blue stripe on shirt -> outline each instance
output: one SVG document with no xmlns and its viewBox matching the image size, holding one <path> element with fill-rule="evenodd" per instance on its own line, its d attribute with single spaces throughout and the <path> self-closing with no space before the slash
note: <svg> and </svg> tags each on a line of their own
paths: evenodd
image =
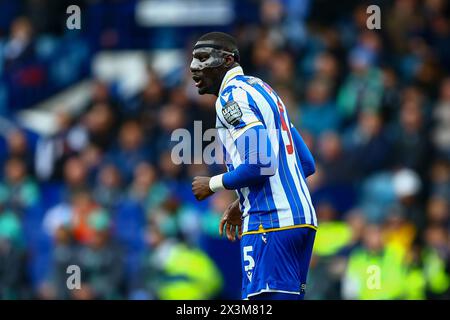
<svg viewBox="0 0 450 320">
<path fill-rule="evenodd" d="M 287 163 L 287 158 L 286 149 L 284 145 L 280 145 L 279 152 L 280 152 L 279 159 L 280 163 L 279 168 L 279 172 L 280 178 L 282 185 L 290 206 L 291 210 L 293 216 L 294 224 L 301 224 L 305 223 L 304 212 L 300 199 L 297 193 L 297 189 L 294 182 Z M 265 99 L 269 104 L 271 108 L 273 113 L 279 141 L 283 141 L 281 134 L 281 124 L 280 115 L 278 111 L 278 108 L 274 101 L 266 91 L 260 84 L 254 84 L 253 86 Z"/>
</svg>

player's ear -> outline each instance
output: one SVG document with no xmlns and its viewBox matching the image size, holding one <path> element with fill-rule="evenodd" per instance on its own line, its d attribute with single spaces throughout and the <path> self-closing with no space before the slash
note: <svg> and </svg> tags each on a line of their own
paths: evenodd
<svg viewBox="0 0 450 320">
<path fill-rule="evenodd" d="M 225 67 L 229 68 L 230 67 L 232 66 L 234 62 L 234 58 L 230 55 L 226 55 L 228 56 L 225 56 L 225 64 L 224 62 Z"/>
</svg>

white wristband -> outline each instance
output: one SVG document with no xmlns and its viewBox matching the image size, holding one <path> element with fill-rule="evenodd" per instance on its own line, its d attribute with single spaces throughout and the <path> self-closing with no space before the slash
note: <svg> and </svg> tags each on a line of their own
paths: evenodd
<svg viewBox="0 0 450 320">
<path fill-rule="evenodd" d="M 214 192 L 225 189 L 224 184 L 223 186 L 222 178 L 223 174 L 222 174 L 211 177 L 209 183 L 209 188 Z"/>
</svg>

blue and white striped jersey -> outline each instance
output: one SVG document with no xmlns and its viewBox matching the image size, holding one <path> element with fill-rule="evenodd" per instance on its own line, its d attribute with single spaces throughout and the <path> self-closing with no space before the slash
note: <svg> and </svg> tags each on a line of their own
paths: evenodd
<svg viewBox="0 0 450 320">
<path fill-rule="evenodd" d="M 301 165 L 299 152 L 296 148 L 291 135 L 291 123 L 286 109 L 280 98 L 268 85 L 258 78 L 244 75 L 242 68 L 238 66 L 228 71 L 223 80 L 219 95 L 216 102 L 216 127 L 227 156 L 232 160 L 227 163 L 228 171 L 233 170 L 242 163 L 236 145 L 234 141 L 250 128 L 263 125 L 269 134 L 270 142 L 278 160 L 276 172 L 263 183 L 235 190 L 239 196 L 240 206 L 244 218 L 243 225 L 243 234 L 262 232 L 299 227 L 317 227 L 317 220 Z"/>
</svg>

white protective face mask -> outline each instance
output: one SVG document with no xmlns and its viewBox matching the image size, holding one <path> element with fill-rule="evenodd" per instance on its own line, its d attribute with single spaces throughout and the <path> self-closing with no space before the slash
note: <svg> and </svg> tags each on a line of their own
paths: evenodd
<svg viewBox="0 0 450 320">
<path fill-rule="evenodd" d="M 192 61 L 190 67 L 195 70 L 202 70 L 205 68 L 212 68 L 217 67 L 221 65 L 225 62 L 225 56 L 230 55 L 234 56 L 234 53 L 223 50 L 210 47 L 198 47 L 200 48 L 195 48 L 193 52 L 193 56 L 197 53 L 205 53 L 209 55 L 209 56 L 205 61 L 201 61 L 197 58 L 193 57 Z"/>
</svg>

